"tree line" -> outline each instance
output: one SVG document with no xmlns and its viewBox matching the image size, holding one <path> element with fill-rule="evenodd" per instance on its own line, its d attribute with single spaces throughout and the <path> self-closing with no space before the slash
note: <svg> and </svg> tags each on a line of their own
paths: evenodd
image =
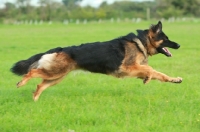
<svg viewBox="0 0 200 132">
<path fill-rule="evenodd" d="M 117 18 L 123 19 L 126 18 L 135 18 L 148 19 L 147 15 L 148 13 L 150 18 L 160 18 L 181 17 L 200 17 L 200 0 L 159 0 L 139 2 L 123 1 L 118 1 L 112 4 L 108 4 L 104 2 L 97 8 L 89 7 L 91 6 L 81 7 L 79 4 L 81 0 L 62 0 L 62 2 L 57 2 L 53 0 L 39 0 L 39 6 L 35 6 L 30 4 L 32 0 L 16 0 L 15 3 L 6 2 L 4 8 L 0 8 L 0 22 L 8 21 L 21 20 L 31 20 L 54 21 L 58 21 L 78 19 L 81 20 L 93 20 Z"/>
</svg>

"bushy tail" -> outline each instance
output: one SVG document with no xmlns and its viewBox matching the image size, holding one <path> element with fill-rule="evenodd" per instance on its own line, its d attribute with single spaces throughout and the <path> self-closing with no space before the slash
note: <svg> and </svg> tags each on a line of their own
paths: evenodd
<svg viewBox="0 0 200 132">
<path fill-rule="evenodd" d="M 37 65 L 38 59 L 39 61 L 44 54 L 48 54 L 56 52 L 58 52 L 62 51 L 62 48 L 58 47 L 59 48 L 52 49 L 44 53 L 40 53 L 35 55 L 31 57 L 26 60 L 23 60 L 19 61 L 13 65 L 13 67 L 9 70 L 15 74 L 20 76 L 29 73 L 27 72 L 31 69 L 37 68 Z"/>
</svg>

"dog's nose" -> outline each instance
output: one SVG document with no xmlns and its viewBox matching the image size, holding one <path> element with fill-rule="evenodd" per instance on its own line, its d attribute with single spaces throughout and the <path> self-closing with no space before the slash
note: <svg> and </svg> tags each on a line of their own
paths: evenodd
<svg viewBox="0 0 200 132">
<path fill-rule="evenodd" d="M 179 46 L 181 45 L 177 44 L 177 49 L 181 47 Z"/>
</svg>

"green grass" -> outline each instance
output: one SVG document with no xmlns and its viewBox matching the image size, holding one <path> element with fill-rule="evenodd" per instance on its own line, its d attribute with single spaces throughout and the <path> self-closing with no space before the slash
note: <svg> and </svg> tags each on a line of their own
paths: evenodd
<svg viewBox="0 0 200 132">
<path fill-rule="evenodd" d="M 146 29 L 153 22 L 144 22 L 139 24 L 129 23 L 110 23 L 78 25 L 73 24 L 65 25 L 61 25 L 57 24 L 53 25 L 0 25 L 0 123 L 0 132 L 39 132 L 43 131 L 54 132 L 144 132 L 199 132 L 200 128 L 200 91 L 199 87 L 200 55 L 200 37 L 199 35 L 200 23 L 163 23 L 163 29 L 170 39 L 175 41 L 181 44 L 181 48 L 177 50 L 170 49 L 174 57 L 170 58 L 160 54 L 149 58 L 149 64 L 155 69 L 171 76 L 179 76 L 183 78 L 183 82 L 180 84 L 162 83 L 158 81 L 151 81 L 148 85 L 143 85 L 141 80 L 133 78 L 118 79 L 113 77 L 99 74 L 92 74 L 88 72 L 72 72 L 59 84 L 50 88 L 43 92 L 38 102 L 32 101 L 32 93 L 35 89 L 37 84 L 40 83 L 40 79 L 33 79 L 24 87 L 17 89 L 15 85 L 21 78 L 10 73 L 9 69 L 16 61 L 28 58 L 32 55 L 38 53 L 43 52 L 51 48 L 62 46 L 75 45 L 87 42 L 110 40 L 119 36 L 128 34 L 130 32 L 135 32 L 136 29 Z"/>
</svg>

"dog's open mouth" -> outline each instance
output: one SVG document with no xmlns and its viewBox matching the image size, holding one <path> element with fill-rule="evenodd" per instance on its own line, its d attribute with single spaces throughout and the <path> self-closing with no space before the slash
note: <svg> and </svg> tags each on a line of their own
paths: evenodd
<svg viewBox="0 0 200 132">
<path fill-rule="evenodd" d="M 162 49 L 165 53 L 166 56 L 171 57 L 172 57 L 172 55 L 169 50 L 165 47 L 162 48 Z"/>
</svg>

